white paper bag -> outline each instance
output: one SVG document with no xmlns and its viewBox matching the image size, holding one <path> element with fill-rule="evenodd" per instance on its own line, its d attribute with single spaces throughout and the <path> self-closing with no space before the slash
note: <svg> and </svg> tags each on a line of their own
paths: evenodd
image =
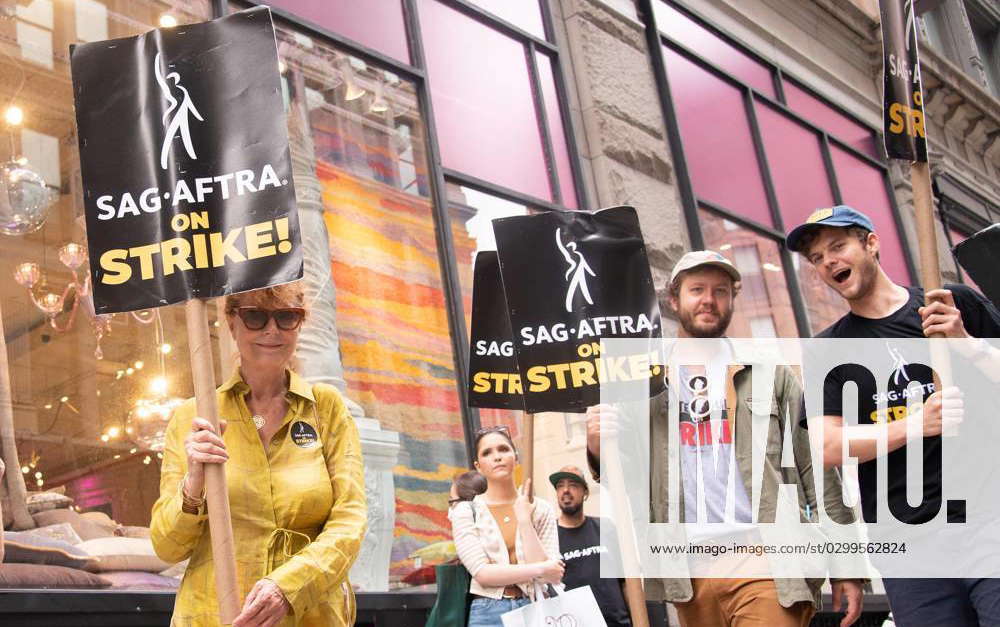
<svg viewBox="0 0 1000 627">
<path fill-rule="evenodd" d="M 527 605 L 502 615 L 503 627 L 607 627 L 592 591 L 588 585 L 561 593 L 553 598 L 543 599 L 540 589 L 536 588 L 536 601 Z"/>
</svg>

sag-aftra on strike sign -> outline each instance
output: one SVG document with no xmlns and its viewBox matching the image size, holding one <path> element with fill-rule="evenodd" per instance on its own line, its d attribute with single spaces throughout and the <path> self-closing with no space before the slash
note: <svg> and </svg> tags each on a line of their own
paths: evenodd
<svg viewBox="0 0 1000 627">
<path fill-rule="evenodd" d="M 296 280 L 302 276 L 302 256 L 274 31 L 269 9 L 263 6 L 206 23 L 153 31 L 137 37 L 83 44 L 73 48 L 71 61 L 78 127 L 91 269 L 97 313 L 128 311 L 259 288 Z"/>
</svg>

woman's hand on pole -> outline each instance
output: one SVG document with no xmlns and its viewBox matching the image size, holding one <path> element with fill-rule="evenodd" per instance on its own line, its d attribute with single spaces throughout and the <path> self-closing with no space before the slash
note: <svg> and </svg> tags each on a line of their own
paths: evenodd
<svg viewBox="0 0 1000 627">
<path fill-rule="evenodd" d="M 278 625 L 286 615 L 290 613 L 291 607 L 278 585 L 272 581 L 265 578 L 257 581 L 247 596 L 239 616 L 234 621 L 231 627 L 272 627 Z"/>
<path fill-rule="evenodd" d="M 205 481 L 204 464 L 211 463 L 221 464 L 228 460 L 228 454 L 223 440 L 220 434 L 225 432 L 225 421 L 220 421 L 220 433 L 217 433 L 209 421 L 202 418 L 197 417 L 192 420 L 192 428 L 185 441 L 185 450 L 188 468 L 184 490 L 185 494 L 192 498 L 200 498 L 204 490 Z"/>
</svg>

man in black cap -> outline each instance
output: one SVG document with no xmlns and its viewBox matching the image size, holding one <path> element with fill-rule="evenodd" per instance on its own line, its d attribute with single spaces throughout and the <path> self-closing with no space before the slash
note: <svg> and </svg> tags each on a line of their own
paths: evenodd
<svg viewBox="0 0 1000 627">
<path fill-rule="evenodd" d="M 589 489 L 580 469 L 571 464 L 550 475 L 549 479 L 556 490 L 558 504 L 561 512 L 558 522 L 559 544 L 565 566 L 563 582 L 567 590 L 590 585 L 608 627 L 622 627 L 631 625 L 630 614 L 623 592 L 623 579 L 600 578 L 600 557 L 602 553 L 610 553 L 614 556 L 620 555 L 616 545 L 608 546 L 601 543 L 600 519 L 584 515 L 583 505 L 589 494 Z M 616 536 L 609 534 L 612 540 Z"/>
<path fill-rule="evenodd" d="M 822 280 L 847 301 L 850 311 L 818 336 L 828 338 L 920 338 L 940 334 L 950 338 L 977 338 L 1000 337 L 1000 312 L 978 292 L 964 285 L 950 285 L 926 294 L 933 302 L 925 306 L 923 288 L 898 286 L 888 277 L 879 262 L 880 240 L 869 217 L 850 207 L 842 205 L 814 212 L 805 223 L 788 233 L 787 248 L 806 257 Z M 899 349 L 877 343 L 871 350 L 885 350 L 887 363 L 898 373 L 888 381 L 887 406 L 885 413 L 878 408 L 878 391 L 868 371 L 850 363 L 833 369 L 825 379 L 823 405 L 823 454 L 826 467 L 840 466 L 844 452 L 843 391 L 845 381 L 858 384 L 859 425 L 885 423 L 887 432 L 887 500 L 894 517 L 911 529 L 936 517 L 941 508 L 942 430 L 961 421 L 964 411 L 959 389 L 935 390 L 931 368 L 909 362 Z M 884 583 L 897 627 L 950 624 L 955 626 L 1000 625 L 1000 579 L 904 579 L 884 578 Z M 912 410 L 906 392 L 915 383 L 922 385 L 922 446 L 924 490 L 925 496 L 916 507 L 908 503 L 906 476 L 907 417 Z M 874 524 L 879 503 L 876 438 L 864 436 L 848 439 L 849 456 L 857 458 L 863 519 Z M 969 359 L 982 366 L 995 361 L 995 350 L 982 340 L 970 343 Z M 869 529 L 870 535 L 879 533 L 878 527 Z"/>
</svg>

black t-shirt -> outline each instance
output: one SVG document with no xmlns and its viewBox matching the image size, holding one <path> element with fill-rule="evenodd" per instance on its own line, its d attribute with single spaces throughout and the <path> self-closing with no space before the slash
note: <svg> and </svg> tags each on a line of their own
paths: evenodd
<svg viewBox="0 0 1000 627">
<path fill-rule="evenodd" d="M 558 527 L 559 545 L 565 565 L 563 581 L 567 590 L 589 585 L 592 589 L 597 603 L 608 626 L 613 627 L 631 625 L 630 615 L 622 593 L 621 579 L 600 578 L 600 557 L 602 553 L 609 553 L 617 559 L 620 555 L 617 549 L 617 544 L 613 543 L 609 546 L 602 545 L 600 535 L 600 521 L 593 517 L 586 517 L 582 525 L 575 528 Z"/>
<path fill-rule="evenodd" d="M 824 384 L 824 415 L 843 415 L 842 391 L 845 381 L 854 381 L 858 386 L 859 424 L 887 423 L 905 416 L 906 407 L 918 399 L 904 398 L 904 392 L 911 382 L 920 382 L 924 400 L 934 392 L 933 376 L 930 368 L 921 364 L 909 364 L 904 356 L 873 344 L 872 350 L 887 350 L 886 359 L 894 364 L 894 373 L 888 382 L 887 414 L 880 416 L 877 410 L 877 385 L 875 379 L 866 369 L 850 364 L 841 365 L 830 372 Z M 889 453 L 886 460 L 889 509 L 895 518 L 903 522 L 918 524 L 933 519 L 941 508 L 941 469 L 942 459 L 940 435 L 923 440 L 923 469 L 924 491 L 922 502 L 914 508 L 906 500 L 906 449 L 902 447 Z M 871 319 L 848 313 L 818 336 L 827 338 L 924 338 L 919 308 L 924 304 L 923 288 L 909 287 L 909 301 L 896 312 L 882 319 Z M 1000 311 L 976 291 L 964 285 L 949 285 L 966 330 L 972 337 L 989 338 L 1000 337 Z M 863 517 L 866 522 L 876 522 L 877 500 L 877 471 L 876 459 L 858 465 Z"/>
</svg>

